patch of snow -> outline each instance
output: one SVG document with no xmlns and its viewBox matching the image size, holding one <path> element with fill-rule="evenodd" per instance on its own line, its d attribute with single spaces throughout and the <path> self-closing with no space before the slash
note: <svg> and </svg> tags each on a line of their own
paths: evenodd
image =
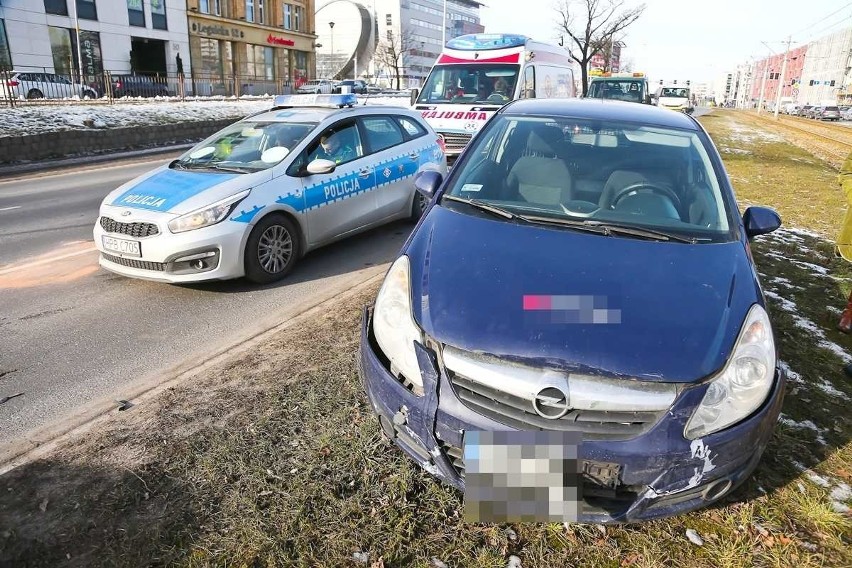
<svg viewBox="0 0 852 568">
<path fill-rule="evenodd" d="M 822 445 L 827 445 L 827 442 L 822 434 L 827 429 L 820 428 L 810 420 L 805 420 L 801 422 L 796 422 L 796 421 L 786 417 L 783 414 L 779 416 L 778 422 L 790 427 L 798 429 L 809 429 L 816 433 L 816 441 Z"/>
<path fill-rule="evenodd" d="M 814 238 L 821 241 L 828 241 L 823 236 L 815 232 L 806 229 L 802 229 L 793 227 L 785 227 L 783 231 L 809 237 Z"/>
<path fill-rule="evenodd" d="M 799 384 L 803 384 L 802 378 L 800 374 L 789 367 L 789 364 L 783 361 L 779 361 L 779 365 L 781 369 L 786 375 L 788 380 L 791 382 Z"/>
<path fill-rule="evenodd" d="M 830 491 L 830 497 L 835 500 L 840 501 L 849 501 L 852 497 L 852 489 L 847 483 L 841 483 Z"/>
<path fill-rule="evenodd" d="M 522 568 L 522 566 L 521 561 L 519 557 L 514 555 L 511 555 L 508 559 L 507 568 Z"/>
<path fill-rule="evenodd" d="M 815 383 L 815 386 L 830 396 L 836 397 L 845 400 L 849 400 L 849 396 L 843 392 L 837 389 L 830 383 L 824 379 L 819 382 Z"/>
<path fill-rule="evenodd" d="M 807 478 L 811 481 L 817 485 L 821 487 L 827 488 L 831 486 L 831 484 L 825 477 L 821 476 L 813 471 L 807 468 L 804 473 Z"/>
<path fill-rule="evenodd" d="M 688 540 L 695 545 L 700 547 L 704 544 L 703 540 L 699 534 L 693 529 L 687 529 L 685 533 Z"/>
<path fill-rule="evenodd" d="M 764 295 L 774 300 L 779 303 L 780 309 L 793 314 L 797 313 L 798 309 L 797 305 L 793 302 L 789 300 L 770 290 L 764 290 Z"/>
<path fill-rule="evenodd" d="M 817 273 L 821 275 L 828 275 L 828 269 L 822 266 L 807 262 L 790 259 L 790 262 L 792 262 L 798 266 L 809 269 L 813 272 Z"/>
<path fill-rule="evenodd" d="M 753 153 L 749 150 L 737 148 L 722 147 L 721 150 L 723 153 L 727 153 L 743 155 L 749 155 Z"/>
</svg>

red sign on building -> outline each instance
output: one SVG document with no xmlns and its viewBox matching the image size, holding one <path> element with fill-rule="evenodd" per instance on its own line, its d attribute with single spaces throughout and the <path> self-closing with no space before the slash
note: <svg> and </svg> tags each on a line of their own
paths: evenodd
<svg viewBox="0 0 852 568">
<path fill-rule="evenodd" d="M 281 37 L 270 35 L 267 38 L 267 43 L 275 45 L 289 46 L 293 46 L 296 44 L 293 40 Z"/>
</svg>

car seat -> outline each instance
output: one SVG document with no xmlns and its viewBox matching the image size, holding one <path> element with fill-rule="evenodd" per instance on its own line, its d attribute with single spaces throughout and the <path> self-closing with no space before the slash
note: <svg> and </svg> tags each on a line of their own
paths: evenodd
<svg viewBox="0 0 852 568">
<path fill-rule="evenodd" d="M 637 172 L 625 170 L 615 170 L 610 175 L 606 181 L 599 200 L 599 207 L 602 209 L 612 209 L 613 205 L 613 200 L 618 192 L 624 188 L 639 183 L 645 183 L 649 181 L 645 176 Z"/>
<path fill-rule="evenodd" d="M 564 161 L 558 158 L 557 148 L 563 137 L 562 132 L 558 127 L 541 125 L 533 128 L 528 135 L 524 155 L 519 158 L 509 171 L 507 183 L 513 199 L 546 205 L 555 205 L 572 200 L 572 179 L 570 171 Z"/>
<path fill-rule="evenodd" d="M 691 224 L 707 228 L 718 228 L 719 221 L 717 204 L 711 188 L 705 183 L 695 183 L 690 186 L 688 192 L 688 202 L 687 209 L 688 219 Z"/>
</svg>

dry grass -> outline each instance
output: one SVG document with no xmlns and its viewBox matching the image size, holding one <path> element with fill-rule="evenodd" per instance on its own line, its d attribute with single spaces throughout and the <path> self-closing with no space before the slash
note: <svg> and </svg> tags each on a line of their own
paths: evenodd
<svg viewBox="0 0 852 568">
<path fill-rule="evenodd" d="M 852 342 L 832 329 L 851 270 L 832 256 L 830 243 L 816 236 L 782 232 L 753 243 L 764 286 L 778 298 L 770 298 L 782 359 L 798 373 L 785 400 L 784 415 L 791 423 L 781 424 L 758 470 L 739 492 L 719 506 L 677 518 L 640 525 L 607 527 L 550 524 L 497 525 L 464 523 L 461 494 L 426 474 L 383 439 L 364 396 L 355 368 L 361 306 L 371 301 L 375 289 L 350 298 L 313 319 L 281 332 L 263 346 L 116 419 L 110 427 L 70 444 L 54 455 L 0 477 L 0 566 L 356 566 L 353 552 L 368 552 L 370 566 L 435 566 L 434 558 L 452 567 L 503 567 L 512 553 L 522 558 L 524 568 L 543 566 L 621 567 L 852 566 L 849 516 L 836 512 L 828 493 L 842 482 L 852 483 L 852 425 L 848 409 L 852 386 L 840 373 L 841 358 L 817 342 L 819 336 L 849 352 Z M 814 159 L 774 142 L 753 144 L 751 154 L 725 155 L 740 197 L 796 214 L 796 201 L 782 180 L 819 178 L 809 202 L 823 208 L 836 201 L 829 179 L 832 173 Z M 735 117 L 704 120 L 720 144 L 737 136 Z M 801 226 L 830 235 L 832 222 L 809 210 L 798 212 Z M 691 544 L 684 535 L 690 527 L 705 539 L 702 548 Z M 770 170 L 777 179 L 761 180 Z M 812 420 L 816 431 L 800 424 Z"/>
</svg>

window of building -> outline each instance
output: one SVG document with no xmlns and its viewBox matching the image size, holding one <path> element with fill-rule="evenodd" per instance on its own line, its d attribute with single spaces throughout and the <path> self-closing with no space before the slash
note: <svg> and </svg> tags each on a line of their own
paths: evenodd
<svg viewBox="0 0 852 568">
<path fill-rule="evenodd" d="M 54 69 L 58 74 L 70 75 L 71 71 L 75 66 L 76 54 L 72 48 L 70 29 L 49 26 L 48 30 Z"/>
<path fill-rule="evenodd" d="M 257 18 L 255 21 L 257 23 L 264 23 L 264 0 L 255 0 L 257 6 L 257 10 L 256 14 Z"/>
<path fill-rule="evenodd" d="M 392 26 L 392 14 L 386 14 L 386 25 L 390 26 L 391 24 Z"/>
<path fill-rule="evenodd" d="M 150 0 L 151 10 L 152 26 L 155 29 L 167 30 L 166 6 L 165 4 L 166 0 Z"/>
<path fill-rule="evenodd" d="M 95 0 L 76 0 L 77 16 L 82 19 L 97 20 L 97 13 Z"/>
<path fill-rule="evenodd" d="M 293 77 L 297 84 L 308 78 L 308 53 L 300 51 L 293 51 L 293 62 L 294 68 Z"/>
<path fill-rule="evenodd" d="M 7 37 L 5 29 L 4 21 L 0 18 L 0 70 L 11 70 L 12 64 L 11 56 Z"/>
<path fill-rule="evenodd" d="M 49 14 L 64 15 L 69 15 L 67 3 L 67 0 L 44 0 L 45 13 Z"/>
<path fill-rule="evenodd" d="M 247 45 L 246 74 L 251 77 L 257 79 L 275 80 L 275 75 L 274 69 L 275 53 L 274 48 L 270 47 L 254 45 Z"/>
<path fill-rule="evenodd" d="M 292 29 L 296 31 L 301 31 L 302 29 L 301 22 L 302 24 L 302 17 L 304 8 L 300 6 L 294 6 L 294 12 L 293 27 Z"/>
<path fill-rule="evenodd" d="M 254 22 L 254 0 L 246 0 L 245 19 L 249 22 Z"/>
<path fill-rule="evenodd" d="M 129 22 L 131 26 L 145 27 L 146 26 L 144 10 L 143 4 L 143 0 L 127 0 L 127 7 Z"/>
<path fill-rule="evenodd" d="M 220 15 L 220 0 L 199 0 L 199 11 L 203 13 L 208 14 Z"/>
<path fill-rule="evenodd" d="M 293 24 L 293 19 L 292 14 L 293 10 L 293 6 L 289 4 L 284 4 L 284 10 L 283 27 L 289 30 L 293 29 L 292 22 Z"/>
</svg>

